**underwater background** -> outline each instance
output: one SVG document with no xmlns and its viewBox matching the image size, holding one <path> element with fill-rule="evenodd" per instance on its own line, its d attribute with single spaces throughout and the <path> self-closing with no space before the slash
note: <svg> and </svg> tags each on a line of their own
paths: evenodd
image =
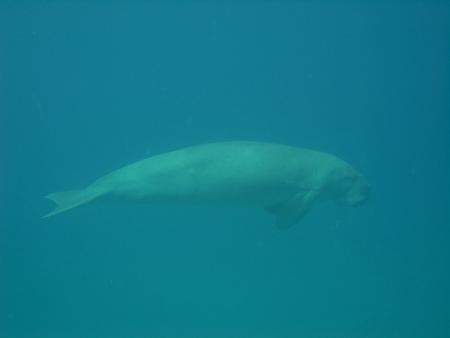
<svg viewBox="0 0 450 338">
<path fill-rule="evenodd" d="M 450 338 L 450 7 L 448 1 L 220 1 L 216 2 L 136 1 L 4 1 L 0 1 L 0 338 L 229 338 L 252 337 L 373 338 L 377 337 Z M 347 160 L 368 178 L 373 190 L 372 200 L 357 209 L 342 208 L 329 203 L 317 205 L 299 224 L 283 232 L 275 228 L 273 217 L 261 210 L 179 205 L 109 204 L 93 203 L 49 219 L 40 219 L 53 205 L 42 197 L 52 192 L 79 188 L 120 167 L 155 154 L 195 144 L 231 140 L 269 141 L 328 152 Z"/>
</svg>

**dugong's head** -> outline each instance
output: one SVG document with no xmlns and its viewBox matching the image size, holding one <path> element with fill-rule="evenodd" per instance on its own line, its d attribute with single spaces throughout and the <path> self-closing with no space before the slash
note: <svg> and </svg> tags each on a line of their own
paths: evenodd
<svg viewBox="0 0 450 338">
<path fill-rule="evenodd" d="M 336 200 L 343 205 L 352 206 L 360 205 L 370 198 L 370 186 L 364 176 L 359 173 L 349 165 L 345 164 L 337 170 L 333 172 L 332 185 L 332 192 Z"/>
</svg>

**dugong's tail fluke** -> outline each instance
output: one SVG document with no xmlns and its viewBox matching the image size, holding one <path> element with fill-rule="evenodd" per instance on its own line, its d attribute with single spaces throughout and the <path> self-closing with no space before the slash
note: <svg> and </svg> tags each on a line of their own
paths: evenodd
<svg viewBox="0 0 450 338">
<path fill-rule="evenodd" d="M 57 205 L 55 209 L 41 218 L 49 217 L 76 207 L 98 198 L 102 193 L 97 191 L 92 191 L 89 189 L 84 189 L 80 190 L 73 190 L 53 193 L 44 197 L 51 200 Z"/>
</svg>

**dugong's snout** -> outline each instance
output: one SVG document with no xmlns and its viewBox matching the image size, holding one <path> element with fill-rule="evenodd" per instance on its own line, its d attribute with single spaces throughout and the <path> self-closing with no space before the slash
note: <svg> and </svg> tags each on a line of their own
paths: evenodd
<svg viewBox="0 0 450 338">
<path fill-rule="evenodd" d="M 357 206 L 362 204 L 369 200 L 371 195 L 371 188 L 369 184 L 366 179 L 361 175 L 359 174 L 352 178 L 352 182 L 348 187 L 348 189 L 345 194 L 342 202 L 347 205 L 352 206 Z"/>
</svg>

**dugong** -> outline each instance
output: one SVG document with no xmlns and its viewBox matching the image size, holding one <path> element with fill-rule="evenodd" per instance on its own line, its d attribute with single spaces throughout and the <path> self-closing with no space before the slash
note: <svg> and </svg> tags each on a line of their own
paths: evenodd
<svg viewBox="0 0 450 338">
<path fill-rule="evenodd" d="M 277 227 L 284 228 L 292 226 L 304 216 L 318 200 L 332 199 L 341 204 L 351 206 L 360 204 L 368 198 L 370 188 L 365 178 L 346 162 L 332 155 L 321 152 L 277 144 L 257 142 L 240 142 L 236 141 L 198 145 L 150 157 L 121 168 L 98 179 L 84 189 L 52 193 L 45 197 L 56 203 L 57 207 L 51 212 L 42 217 L 49 217 L 95 200 L 123 200 L 157 202 L 193 202 L 260 207 L 275 215 Z"/>
</svg>

